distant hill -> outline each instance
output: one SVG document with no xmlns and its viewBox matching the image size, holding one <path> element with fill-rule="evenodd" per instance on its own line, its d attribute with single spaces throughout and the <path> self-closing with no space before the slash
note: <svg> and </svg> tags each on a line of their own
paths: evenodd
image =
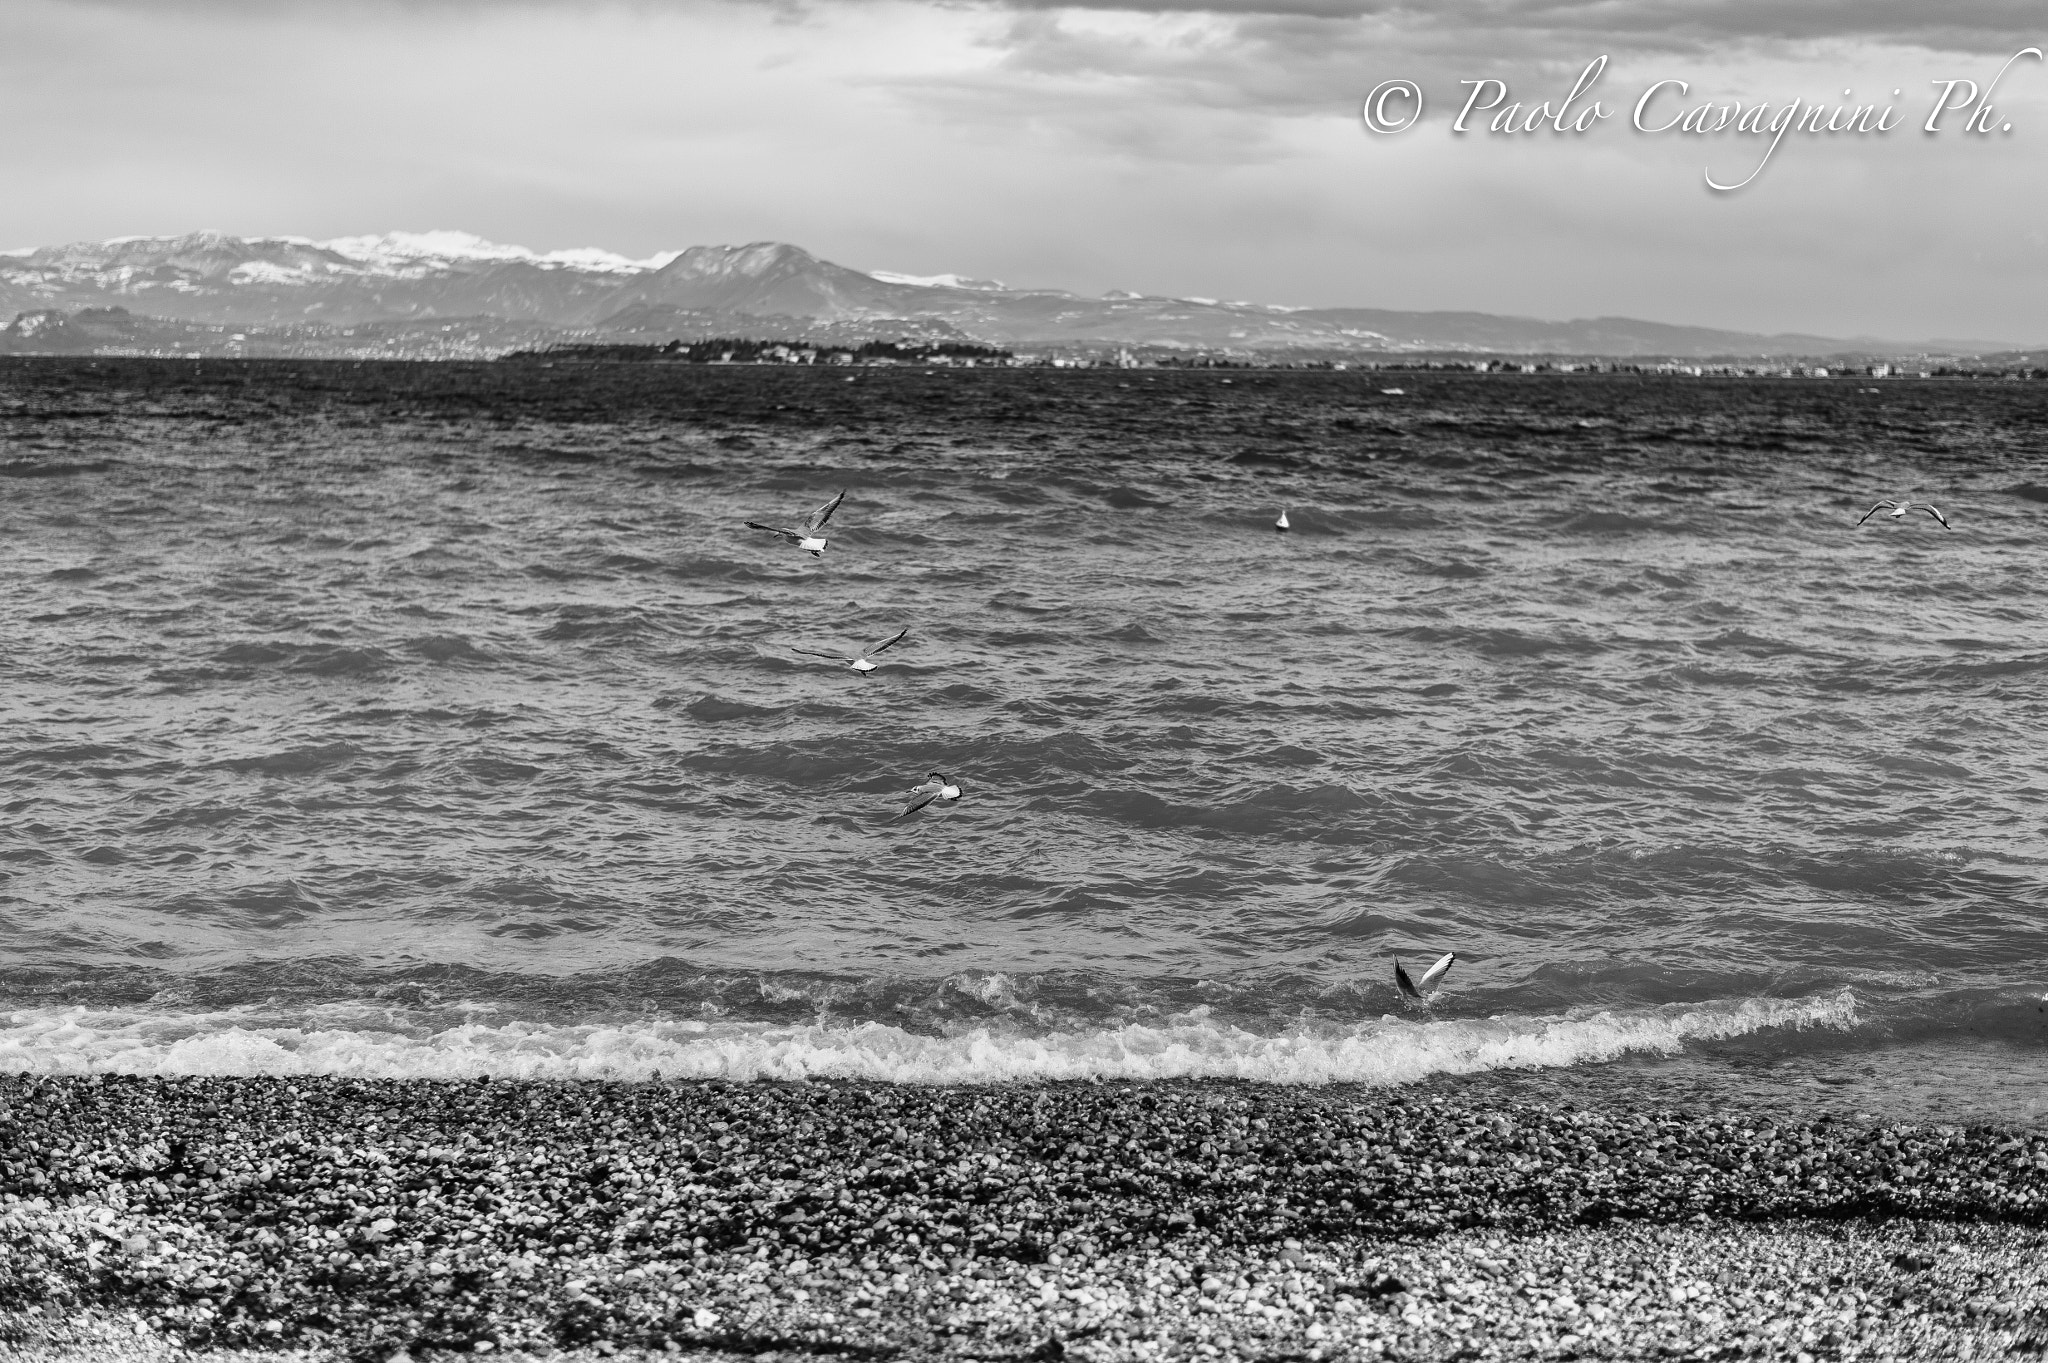
<svg viewBox="0 0 2048 1363">
<path fill-rule="evenodd" d="M 1967 342 L 1926 343 L 1753 334 L 1614 317 L 1560 322 L 1468 312 L 1405 312 L 1365 308 L 1306 308 L 1115 293 L 1095 299 L 1060 290 L 1013 288 L 988 280 L 856 271 L 779 242 L 697 247 L 638 260 L 595 249 L 539 253 L 455 232 L 402 233 L 321 241 L 292 237 L 244 238 L 212 232 L 167 238 L 131 238 L 0 253 L 0 322 L 20 318 L 0 333 L 0 354 L 71 346 L 236 354 L 275 344 L 294 354 L 464 354 L 449 338 L 458 329 L 484 354 L 563 341 L 606 343 L 748 335 L 849 343 L 900 338 L 981 343 L 1014 349 L 1147 347 L 1200 352 L 1387 355 L 1439 353 L 1685 358 L 1966 353 L 2003 347 Z M 182 332 L 153 331 L 151 320 L 183 325 Z M 126 309 L 121 321 L 99 310 Z"/>
</svg>

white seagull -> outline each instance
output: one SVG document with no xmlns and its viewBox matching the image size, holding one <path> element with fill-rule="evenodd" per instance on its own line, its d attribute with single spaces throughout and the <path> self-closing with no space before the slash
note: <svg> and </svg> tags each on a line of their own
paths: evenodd
<svg viewBox="0 0 2048 1363">
<path fill-rule="evenodd" d="M 931 771 L 926 782 L 910 790 L 911 802 L 893 818 L 902 818 L 937 801 L 959 800 L 961 793 L 960 786 L 950 782 L 941 772 Z"/>
<path fill-rule="evenodd" d="M 1898 521 L 1914 510 L 1924 510 L 1947 529 L 1951 528 L 1945 517 L 1938 507 L 1930 503 L 1886 499 L 1881 500 L 1862 516 L 1856 524 L 1860 526 L 1879 511 L 1890 508 L 1889 517 Z"/>
<path fill-rule="evenodd" d="M 1291 526 L 1287 515 L 1283 508 L 1275 524 L 1275 529 L 1279 532 L 1286 532 L 1290 530 Z"/>
<path fill-rule="evenodd" d="M 908 633 L 907 625 L 894 636 L 857 655 L 850 657 L 840 654 L 793 647 L 792 651 L 812 656 L 845 662 L 851 669 L 864 676 L 876 669 L 877 665 L 871 658 L 902 640 Z"/>
<path fill-rule="evenodd" d="M 1423 975 L 1419 985 L 1411 979 L 1397 957 L 1394 964 L 1395 980 L 1400 992 L 1409 998 L 1425 1002 L 1434 992 L 1432 988 L 1443 976 L 1456 959 L 1455 953 L 1445 953 Z"/>
<path fill-rule="evenodd" d="M 811 553 L 815 557 L 821 557 L 826 545 L 826 537 L 820 532 L 847 494 L 842 489 L 837 496 L 820 508 L 805 516 L 797 529 L 775 527 L 751 521 L 746 522 L 747 527 L 767 532 L 786 540 L 800 550 Z"/>
</svg>

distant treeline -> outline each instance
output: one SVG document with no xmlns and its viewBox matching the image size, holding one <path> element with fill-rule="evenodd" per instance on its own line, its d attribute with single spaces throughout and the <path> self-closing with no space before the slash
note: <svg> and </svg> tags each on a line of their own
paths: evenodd
<svg viewBox="0 0 2048 1363">
<path fill-rule="evenodd" d="M 896 363 L 913 364 L 1008 363 L 1012 352 L 985 346 L 956 342 L 870 341 L 855 345 L 733 338 L 716 338 L 691 342 L 676 340 L 663 344 L 563 344 L 507 354 L 505 360 L 550 360 L 716 364 L 859 364 Z"/>
</svg>

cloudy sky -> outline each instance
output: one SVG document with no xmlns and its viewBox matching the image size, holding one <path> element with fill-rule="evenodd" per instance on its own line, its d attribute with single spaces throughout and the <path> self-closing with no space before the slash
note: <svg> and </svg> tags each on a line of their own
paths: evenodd
<svg viewBox="0 0 2048 1363">
<path fill-rule="evenodd" d="M 1993 131 L 1966 132 L 1967 107 L 1922 131 L 1943 82 L 1990 83 L 2015 52 L 2048 44 L 2048 10 L 2036 0 L 1450 0 L 1155 0 L 1077 5 L 963 0 L 7 0 L 0 7 L 0 247 L 203 229 L 319 237 L 451 227 L 539 249 L 597 245 L 638 256 L 694 244 L 784 239 L 854 268 L 988 276 L 1020 284 L 1337 305 L 1479 310 L 1558 318 L 1615 314 L 1764 331 L 2048 342 L 2048 74 L 2032 58 L 2013 62 L 1991 95 Z M 1761 174 L 1734 193 L 1709 189 L 1750 175 L 1772 136 L 1632 129 L 1634 103 L 1656 81 L 1669 81 L 1642 120 L 1654 128 L 1699 106 L 1891 106 L 1891 132 L 1787 133 Z M 1612 115 L 1583 132 L 1451 130 L 1471 80 L 1506 84 L 1498 110 L 1560 102 L 1589 61 L 1610 58 L 1590 96 Z M 1370 134 L 1358 117 L 1365 93 L 1391 79 L 1421 88 L 1423 117 L 1401 133 Z"/>
</svg>

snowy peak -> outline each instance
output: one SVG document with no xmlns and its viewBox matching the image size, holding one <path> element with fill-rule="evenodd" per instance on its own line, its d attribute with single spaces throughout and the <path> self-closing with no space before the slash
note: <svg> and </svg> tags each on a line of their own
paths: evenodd
<svg viewBox="0 0 2048 1363">
<path fill-rule="evenodd" d="M 819 259 L 797 246 L 772 241 L 691 247 L 638 259 L 600 248 L 559 249 L 543 252 L 448 228 L 317 239 L 296 236 L 238 237 L 217 231 L 153 237 L 142 236 L 0 252 L 0 274 L 15 281 L 83 285 L 120 292 L 138 287 L 261 286 L 276 288 L 329 284 L 341 279 L 418 281 L 437 277 L 478 276 L 494 270 L 557 272 L 621 283 L 636 279 L 660 279 L 655 295 L 701 295 L 707 303 L 748 294 L 779 309 L 804 300 L 857 311 L 880 305 L 906 289 L 1006 293 L 1001 282 L 949 274 L 922 276 L 883 271 L 866 274 Z"/>
<path fill-rule="evenodd" d="M 454 264 L 460 262 L 515 262 L 624 274 L 655 270 L 667 265 L 679 252 L 664 252 L 640 261 L 598 248 L 576 248 L 540 253 L 522 246 L 494 243 L 475 234 L 445 229 L 422 232 L 402 232 L 336 238 L 309 244 L 368 266 L 401 269 L 425 263 Z"/>
<path fill-rule="evenodd" d="M 385 276 L 410 279 L 437 272 L 467 272 L 504 263 L 622 277 L 660 270 L 680 253 L 665 252 L 640 261 L 595 247 L 539 252 L 520 246 L 498 244 L 467 232 L 438 230 L 343 237 L 323 241 L 293 236 L 240 238 L 212 230 L 171 237 L 131 237 L 6 253 L 24 267 L 75 277 L 169 271 L 206 281 L 229 278 L 238 283 L 306 283 L 325 275 Z"/>
<path fill-rule="evenodd" d="M 626 282 L 652 275 L 674 258 L 673 252 L 638 261 L 610 251 L 579 249 L 539 252 L 456 231 L 401 232 L 320 240 L 291 236 L 243 238 L 212 231 L 165 237 L 134 237 L 45 248 L 0 257 L 0 319 L 36 309 L 93 308 L 115 302 L 151 317 L 220 324 L 286 324 L 304 321 L 345 326 L 408 319 L 488 316 L 555 326 L 585 325 L 606 313 L 605 300 Z"/>
<path fill-rule="evenodd" d="M 922 288 L 947 288 L 989 292 L 1008 292 L 1010 287 L 1001 281 L 971 278 L 955 274 L 944 274 L 928 276 L 918 276 L 889 271 L 868 271 L 870 277 L 885 283 Z"/>
<path fill-rule="evenodd" d="M 225 278 L 238 267 L 252 261 L 268 261 L 289 268 L 303 268 L 311 263 L 307 258 L 325 255 L 308 242 L 249 240 L 211 231 L 172 237 L 133 237 L 39 249 L 15 258 L 22 263 L 19 267 L 51 273 L 60 278 L 107 277 L 107 283 L 162 272 L 202 281 Z"/>
</svg>

